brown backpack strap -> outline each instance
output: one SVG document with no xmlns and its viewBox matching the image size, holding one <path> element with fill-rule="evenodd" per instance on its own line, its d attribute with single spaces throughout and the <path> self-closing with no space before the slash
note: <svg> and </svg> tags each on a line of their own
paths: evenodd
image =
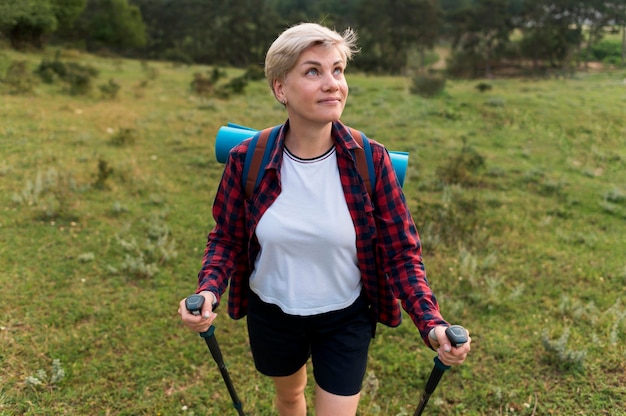
<svg viewBox="0 0 626 416">
<path fill-rule="evenodd" d="M 255 146 L 249 168 L 247 177 L 245 180 L 245 190 L 246 198 L 250 198 L 254 190 L 257 178 L 260 172 L 268 139 L 274 127 L 266 128 L 259 132 L 259 136 L 257 140 L 252 140 L 249 146 Z M 249 148 L 248 152 L 250 152 Z"/>
<path fill-rule="evenodd" d="M 360 131 L 353 128 L 349 127 L 350 132 L 352 136 L 357 142 L 361 148 L 354 149 L 354 153 L 356 161 L 356 165 L 359 172 L 365 184 L 368 194 L 372 197 L 372 186 L 368 169 L 367 158 L 364 148 L 363 139 L 362 135 Z"/>
</svg>

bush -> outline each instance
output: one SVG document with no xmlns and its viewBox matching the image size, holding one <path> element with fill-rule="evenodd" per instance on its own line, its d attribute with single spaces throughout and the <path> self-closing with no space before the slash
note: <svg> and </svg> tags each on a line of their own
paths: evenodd
<svg viewBox="0 0 626 416">
<path fill-rule="evenodd" d="M 78 187 L 71 173 L 64 172 L 60 172 L 51 167 L 46 173 L 39 172 L 34 180 L 28 180 L 23 190 L 19 193 L 15 193 L 12 198 L 13 202 L 19 205 L 33 207 L 37 210 L 36 218 L 43 220 L 61 220 L 74 221 L 78 219 L 74 209 Z"/>
<path fill-rule="evenodd" d="M 263 66 L 257 65 L 252 65 L 247 68 L 245 75 L 245 79 L 252 81 L 256 81 L 261 80 L 265 78 L 265 75 Z"/>
<path fill-rule="evenodd" d="M 620 42 L 611 41 L 607 40 L 602 40 L 594 44 L 591 48 L 591 56 L 589 56 L 589 60 L 600 61 L 604 61 L 608 58 L 616 58 L 619 60 L 621 60 L 622 47 Z"/>
<path fill-rule="evenodd" d="M 194 78 L 190 84 L 192 91 L 196 94 L 202 96 L 209 96 L 213 92 L 214 88 L 214 82 L 208 77 L 201 73 L 195 73 Z"/>
<path fill-rule="evenodd" d="M 137 130 L 130 128 L 121 128 L 110 138 L 110 144 L 121 147 L 134 144 L 137 140 Z"/>
<path fill-rule="evenodd" d="M 492 89 L 492 85 L 488 83 L 484 82 L 480 82 L 480 83 L 476 85 L 476 89 L 481 92 L 483 92 L 488 91 Z"/>
<path fill-rule="evenodd" d="M 419 95 L 428 98 L 433 97 L 440 94 L 444 90 L 446 81 L 445 78 L 439 76 L 425 75 L 418 75 L 413 78 L 413 84 L 410 90 L 411 93 Z"/>
<path fill-rule="evenodd" d="M 189 66 L 194 64 L 194 61 L 192 57 L 183 51 L 177 48 L 170 48 L 163 53 L 163 57 L 165 60 L 184 64 Z"/>
<path fill-rule="evenodd" d="M 462 186 L 472 186 L 477 182 L 475 175 L 485 164 L 485 160 L 483 156 L 478 153 L 475 149 L 466 143 L 466 139 L 463 137 L 463 145 L 460 151 L 456 154 L 450 155 L 443 164 L 436 169 L 437 176 L 441 182 L 447 185 L 451 185 L 456 184 Z"/>
<path fill-rule="evenodd" d="M 99 85 L 99 89 L 100 89 L 102 97 L 106 99 L 110 99 L 112 100 L 116 98 L 119 91 L 121 87 L 115 80 L 111 79 L 107 82 L 109 83 Z"/>
<path fill-rule="evenodd" d="M 419 200 L 416 209 L 420 214 L 421 225 L 419 224 L 420 233 L 423 237 L 422 242 L 429 250 L 436 250 L 441 246 L 453 247 L 461 242 L 467 246 L 477 245 L 484 237 L 479 230 L 484 228 L 484 220 L 481 215 L 485 208 L 483 203 L 458 185 L 451 185 L 443 188 L 441 201 L 432 203 L 424 200 Z"/>
<path fill-rule="evenodd" d="M 72 95 L 83 95 L 89 93 L 92 87 L 92 79 L 98 76 L 98 70 L 92 67 L 72 62 L 66 63 L 61 61 L 57 55 L 53 61 L 43 59 L 35 72 L 45 83 L 54 83 L 58 78 L 68 85 L 68 92 Z"/>
<path fill-rule="evenodd" d="M 7 87 L 7 92 L 10 94 L 28 94 L 32 93 L 37 82 L 34 76 L 28 71 L 27 62 L 25 61 L 12 61 L 8 68 L 4 79 L 4 83 Z"/>
</svg>

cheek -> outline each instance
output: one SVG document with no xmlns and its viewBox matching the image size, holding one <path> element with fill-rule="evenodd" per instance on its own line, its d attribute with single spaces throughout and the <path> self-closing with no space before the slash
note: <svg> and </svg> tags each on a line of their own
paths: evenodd
<svg viewBox="0 0 626 416">
<path fill-rule="evenodd" d="M 343 83 L 341 89 L 345 97 L 347 98 L 349 94 L 349 88 L 347 84 L 348 83 Z"/>
</svg>

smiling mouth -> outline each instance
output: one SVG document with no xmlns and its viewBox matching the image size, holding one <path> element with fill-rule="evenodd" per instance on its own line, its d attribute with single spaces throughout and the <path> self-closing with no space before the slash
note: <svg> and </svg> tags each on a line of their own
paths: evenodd
<svg viewBox="0 0 626 416">
<path fill-rule="evenodd" d="M 330 103 L 341 102 L 341 99 L 339 98 L 326 98 L 328 99 L 323 99 L 318 102 L 322 103 Z"/>
</svg>

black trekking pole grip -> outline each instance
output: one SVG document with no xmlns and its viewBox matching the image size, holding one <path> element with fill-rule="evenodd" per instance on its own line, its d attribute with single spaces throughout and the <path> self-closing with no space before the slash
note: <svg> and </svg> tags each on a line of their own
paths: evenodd
<svg viewBox="0 0 626 416">
<path fill-rule="evenodd" d="M 438 356 L 434 356 L 434 366 L 426 384 L 424 393 L 416 410 L 413 416 L 420 416 L 425 408 L 431 394 L 433 393 L 445 371 L 451 368 L 451 366 L 446 365 L 440 360 Z M 457 347 L 467 342 L 467 331 L 462 327 L 458 325 L 454 325 L 446 329 L 446 335 L 453 347 Z"/>
<path fill-rule="evenodd" d="M 207 331 L 201 332 L 199 334 L 205 341 L 208 347 L 212 357 L 217 364 L 233 403 L 233 407 L 236 409 L 239 416 L 245 416 L 243 410 L 242 403 L 237 394 L 224 361 L 220 347 L 214 334 L 215 328 L 212 324 Z M 185 301 L 185 305 L 188 311 L 195 315 L 199 315 L 204 304 L 205 298 L 201 295 L 194 294 L 188 297 Z"/>
</svg>

